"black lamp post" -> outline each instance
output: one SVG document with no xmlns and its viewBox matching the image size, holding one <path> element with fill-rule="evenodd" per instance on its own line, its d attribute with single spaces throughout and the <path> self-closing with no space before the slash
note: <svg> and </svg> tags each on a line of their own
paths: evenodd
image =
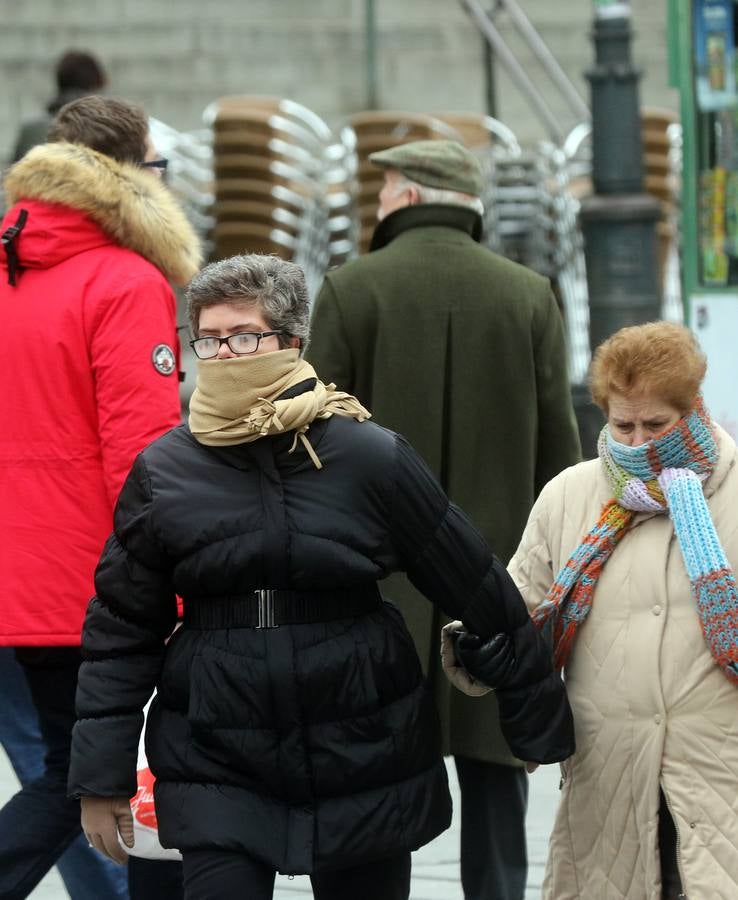
<svg viewBox="0 0 738 900">
<path fill-rule="evenodd" d="M 584 238 L 590 313 L 589 336 L 592 350 L 619 328 L 660 318 L 661 304 L 658 269 L 656 224 L 662 214 L 658 200 L 644 191 L 643 155 L 638 84 L 640 73 L 632 64 L 630 46 L 632 36 L 630 3 L 619 0 L 595 0 L 594 30 L 595 64 L 586 74 L 591 86 L 592 131 L 592 176 L 594 193 L 583 199 L 580 216 Z M 596 435 L 602 418 L 588 401 L 585 390 L 581 388 L 574 393 L 585 456 L 595 456 Z"/>
<path fill-rule="evenodd" d="M 581 221 L 584 235 L 590 312 L 590 340 L 593 350 L 607 337 L 622 327 L 660 318 L 661 306 L 658 267 L 656 224 L 662 214 L 657 198 L 644 192 L 643 154 L 638 84 L 640 73 L 632 64 L 630 46 L 632 33 L 630 3 L 619 0 L 596 0 L 594 26 L 595 64 L 586 74 L 591 86 L 592 132 L 592 176 L 594 192 L 582 202 Z"/>
</svg>

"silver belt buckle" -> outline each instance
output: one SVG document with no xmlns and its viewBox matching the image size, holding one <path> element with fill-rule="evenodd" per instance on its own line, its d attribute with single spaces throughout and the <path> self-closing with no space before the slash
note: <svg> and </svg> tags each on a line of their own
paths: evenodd
<svg viewBox="0 0 738 900">
<path fill-rule="evenodd" d="M 258 608 L 258 620 L 257 629 L 268 629 L 278 627 L 275 622 L 274 597 L 274 589 L 259 589 L 254 592 L 257 596 Z"/>
</svg>

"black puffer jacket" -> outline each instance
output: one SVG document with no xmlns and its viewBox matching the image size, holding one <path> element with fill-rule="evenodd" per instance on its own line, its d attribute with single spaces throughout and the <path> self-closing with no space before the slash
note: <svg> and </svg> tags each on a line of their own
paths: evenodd
<svg viewBox="0 0 738 900">
<path fill-rule="evenodd" d="M 335 417 L 313 424 L 308 435 L 324 467 L 318 471 L 301 447 L 290 455 L 291 435 L 218 450 L 200 445 L 185 426 L 173 430 L 139 454 L 118 502 L 114 528 L 96 573 L 97 597 L 91 601 L 85 624 L 70 781 L 72 795 L 133 795 L 141 710 L 155 685 L 159 688 L 147 725 L 147 752 L 156 783 L 156 803 L 162 844 L 183 849 L 210 847 L 241 849 L 287 874 L 350 866 L 422 846 L 450 824 L 450 801 L 433 708 L 411 640 L 398 612 L 387 602 L 365 616 L 265 630 L 241 628 L 199 630 L 185 625 L 164 645 L 176 622 L 176 592 L 188 611 L 217 598 L 243 596 L 256 588 L 359 591 L 398 569 L 406 570 L 419 590 L 485 637 L 503 630 L 514 633 L 521 674 L 502 703 L 514 750 L 523 758 L 561 759 L 573 751 L 571 718 L 563 686 L 511 580 L 466 517 L 449 502 L 427 468 L 402 438 L 372 423 Z"/>
</svg>

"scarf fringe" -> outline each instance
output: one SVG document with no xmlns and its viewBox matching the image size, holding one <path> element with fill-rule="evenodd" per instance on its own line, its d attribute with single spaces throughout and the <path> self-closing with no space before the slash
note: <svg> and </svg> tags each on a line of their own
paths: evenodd
<svg viewBox="0 0 738 900">
<path fill-rule="evenodd" d="M 557 627 L 555 634 L 554 666 L 557 671 L 561 670 L 567 662 L 572 649 L 577 629 L 577 623 L 574 621 L 569 621 L 563 629 Z"/>
<path fill-rule="evenodd" d="M 288 453 L 292 454 L 298 446 L 298 441 L 300 441 L 307 452 L 316 469 L 322 469 L 322 463 L 316 453 L 305 432 L 306 432 L 309 426 L 306 426 L 302 429 L 296 431 L 294 439 Z"/>
</svg>

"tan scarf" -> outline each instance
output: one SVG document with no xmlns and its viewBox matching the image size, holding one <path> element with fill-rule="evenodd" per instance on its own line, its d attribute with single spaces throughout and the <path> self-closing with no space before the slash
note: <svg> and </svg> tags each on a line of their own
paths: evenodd
<svg viewBox="0 0 738 900">
<path fill-rule="evenodd" d="M 297 348 L 228 359 L 199 360 L 196 386 L 190 402 L 189 427 L 196 440 L 205 445 L 222 447 L 255 441 L 264 436 L 294 431 L 295 437 L 289 452 L 293 452 L 300 439 L 317 469 L 323 467 L 305 434 L 314 420 L 328 418 L 335 414 L 356 419 L 360 422 L 370 418 L 370 413 L 351 395 L 336 390 L 334 384 L 325 385 L 318 378 L 312 366 L 300 357 Z M 317 379 L 314 388 L 289 399 L 277 399 L 292 387 L 309 379 Z"/>
</svg>

